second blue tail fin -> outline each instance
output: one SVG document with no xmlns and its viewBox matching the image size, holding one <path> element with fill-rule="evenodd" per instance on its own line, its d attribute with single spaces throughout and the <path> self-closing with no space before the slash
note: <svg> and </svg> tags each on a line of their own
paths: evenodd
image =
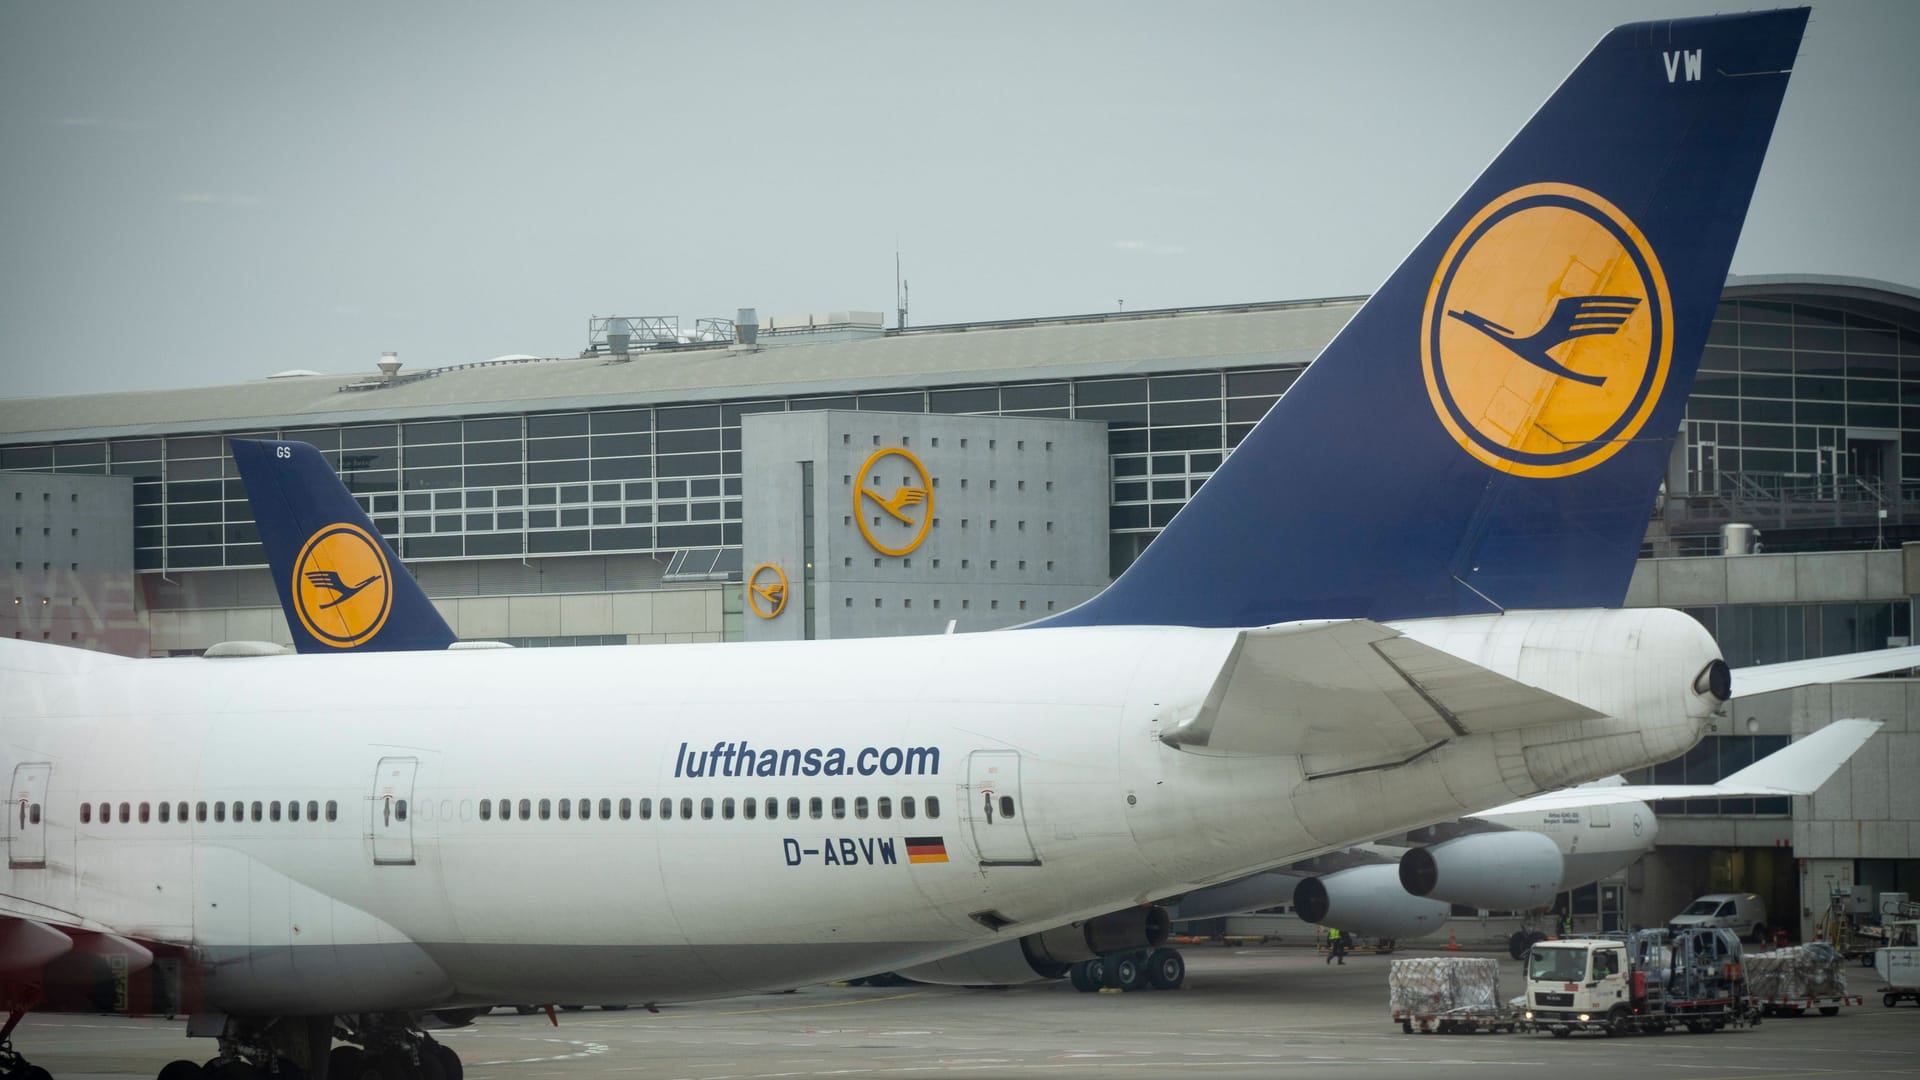
<svg viewBox="0 0 1920 1080">
<path fill-rule="evenodd" d="M 1802 9 L 1621 26 L 1606 37 L 1129 569 L 1094 600 L 1036 625 L 1143 624 L 1246 626 L 1309 618 L 1413 618 L 1528 608 L 1614 606 L 1622 603 L 1809 12 Z"/>
<path fill-rule="evenodd" d="M 242 476 L 297 652 L 445 649 L 457 638 L 329 464 L 315 448 L 302 442 L 232 439 L 229 444 Z"/>
</svg>

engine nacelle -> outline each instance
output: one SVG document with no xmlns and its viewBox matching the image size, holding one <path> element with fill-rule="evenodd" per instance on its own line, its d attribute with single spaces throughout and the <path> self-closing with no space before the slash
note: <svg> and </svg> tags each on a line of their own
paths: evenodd
<svg viewBox="0 0 1920 1080">
<path fill-rule="evenodd" d="M 1525 831 L 1473 834 L 1407 852 L 1399 864 L 1398 880 L 1407 893 L 1479 909 L 1524 911 L 1550 906 L 1561 887 L 1566 864 L 1555 842 L 1542 834 Z"/>
<path fill-rule="evenodd" d="M 1134 907 L 1092 919 L 1005 941 L 910 968 L 901 969 L 896 973 L 919 982 L 941 985 L 1013 985 L 1061 978 L 1072 963 L 1110 952 L 1157 948 L 1167 940 L 1170 920 L 1164 907 Z"/>
<path fill-rule="evenodd" d="M 1357 936 L 1402 939 L 1414 938 L 1437 930 L 1451 914 L 1449 903 L 1410 895 L 1400 885 L 1397 866 L 1389 864 L 1356 867 L 1302 881 L 1293 894 L 1295 913 L 1306 922 L 1337 927 L 1343 931 Z"/>
</svg>

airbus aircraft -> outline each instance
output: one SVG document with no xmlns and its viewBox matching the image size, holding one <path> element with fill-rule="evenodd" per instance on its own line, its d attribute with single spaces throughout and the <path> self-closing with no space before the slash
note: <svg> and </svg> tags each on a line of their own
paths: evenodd
<svg viewBox="0 0 1920 1080">
<path fill-rule="evenodd" d="M 1189 894 L 1168 909 L 1175 919 L 1209 918 L 1291 903 L 1302 920 L 1369 937 L 1411 939 L 1438 931 L 1456 904 L 1487 910 L 1534 911 L 1550 906 L 1559 892 L 1584 886 L 1625 868 L 1654 847 L 1659 827 L 1650 802 L 1704 798 L 1774 797 L 1812 794 L 1883 725 L 1879 720 L 1840 719 L 1716 783 L 1705 785 L 1632 785 L 1608 780 L 1533 796 L 1330 857 L 1320 864 L 1284 868 Z M 1531 938 L 1521 930 L 1512 944 L 1521 953 Z"/>
<path fill-rule="evenodd" d="M 824 642 L 271 656 L 136 660 L 0 640 L 0 739 L 12 785 L 0 922 L 0 979 L 15 1020 L 30 1006 L 188 1012 L 188 1032 L 218 1038 L 212 1061 L 168 1065 L 167 1080 L 288 1070 L 442 1080 L 459 1062 L 417 1027 L 418 1012 L 510 1001 L 650 1001 L 742 993 L 931 962 L 963 952 L 1004 967 L 1066 964 L 1126 928 L 1103 916 L 1398 831 L 1676 756 L 1695 742 L 1732 690 L 1706 631 L 1681 612 L 1542 609 L 1552 581 L 1574 581 L 1591 604 L 1624 587 L 1808 14 L 1797 10 L 1625 26 L 1605 38 L 1132 568 L 1085 606 L 1021 632 Z M 1546 324 L 1566 296 L 1639 298 L 1617 327 L 1551 345 L 1557 364 L 1604 381 L 1566 380 L 1453 311 L 1521 332 Z M 380 636 L 392 555 L 372 537 L 372 574 L 314 565 L 345 644 Z"/>
</svg>

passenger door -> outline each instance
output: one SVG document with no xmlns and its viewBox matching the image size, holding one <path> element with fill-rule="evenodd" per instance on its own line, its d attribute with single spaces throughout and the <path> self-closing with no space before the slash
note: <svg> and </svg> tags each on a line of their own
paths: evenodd
<svg viewBox="0 0 1920 1080">
<path fill-rule="evenodd" d="M 51 763 L 24 763 L 17 766 L 14 772 L 9 809 L 7 815 L 8 861 L 11 869 L 36 869 L 46 867 L 45 799 L 51 768 Z"/>
<path fill-rule="evenodd" d="M 382 757 L 377 765 L 372 798 L 369 808 L 372 858 L 375 865 L 413 865 L 415 861 L 411 820 L 414 782 L 419 759 L 411 757 Z"/>
<path fill-rule="evenodd" d="M 968 815 L 976 848 L 982 866 L 1036 866 L 1040 863 L 1027 830 L 1025 809 L 1021 797 L 1019 752 L 1010 750 L 973 751 L 969 758 Z"/>
</svg>

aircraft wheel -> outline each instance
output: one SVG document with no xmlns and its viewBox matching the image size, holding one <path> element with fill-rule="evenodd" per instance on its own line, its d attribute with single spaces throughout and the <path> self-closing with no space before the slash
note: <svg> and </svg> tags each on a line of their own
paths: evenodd
<svg viewBox="0 0 1920 1080">
<path fill-rule="evenodd" d="M 421 1080 L 448 1080 L 443 1063 L 439 1056 L 433 1052 L 432 1044 L 423 1044 L 418 1048 L 417 1061 L 414 1070 Z"/>
<path fill-rule="evenodd" d="M 249 1063 L 237 1058 L 217 1058 L 211 1060 L 202 1068 L 207 1080 L 261 1080 L 261 1072 Z M 34 1080 L 30 1076 L 21 1080 Z"/>
<path fill-rule="evenodd" d="M 200 1064 L 189 1060 L 175 1060 L 162 1067 L 157 1076 L 157 1080 L 205 1080 L 205 1074 Z"/>
<path fill-rule="evenodd" d="M 1159 990 L 1176 990 L 1183 984 L 1185 975 L 1185 965 L 1183 956 L 1178 950 L 1161 948 L 1151 953 L 1147 962 L 1147 973 L 1153 987 Z"/>
<path fill-rule="evenodd" d="M 52 1080 L 51 1074 L 45 1069 L 39 1066 L 29 1064 L 16 1074 L 16 1080 Z"/>
<path fill-rule="evenodd" d="M 367 1056 L 360 1047 L 351 1045 L 340 1045 L 332 1048 L 328 1055 L 328 1072 L 329 1080 L 366 1080 L 367 1068 Z"/>
<path fill-rule="evenodd" d="M 1136 957 L 1130 954 L 1124 954 L 1112 959 L 1110 966 L 1110 976 L 1112 984 L 1124 992 L 1132 992 L 1142 989 L 1148 985 L 1148 975 Z"/>
<path fill-rule="evenodd" d="M 1077 992 L 1096 992 L 1099 988 L 1099 980 L 1090 973 L 1090 966 L 1095 961 L 1084 961 L 1074 963 L 1069 967 L 1068 976 L 1070 983 Z"/>
<path fill-rule="evenodd" d="M 463 1080 L 463 1065 L 457 1053 L 445 1044 L 433 1043 L 429 1048 L 440 1060 L 445 1080 Z"/>
<path fill-rule="evenodd" d="M 1105 957 L 1095 957 L 1084 962 L 1084 966 L 1087 979 L 1095 990 L 1107 986 L 1107 963 Z"/>
</svg>

